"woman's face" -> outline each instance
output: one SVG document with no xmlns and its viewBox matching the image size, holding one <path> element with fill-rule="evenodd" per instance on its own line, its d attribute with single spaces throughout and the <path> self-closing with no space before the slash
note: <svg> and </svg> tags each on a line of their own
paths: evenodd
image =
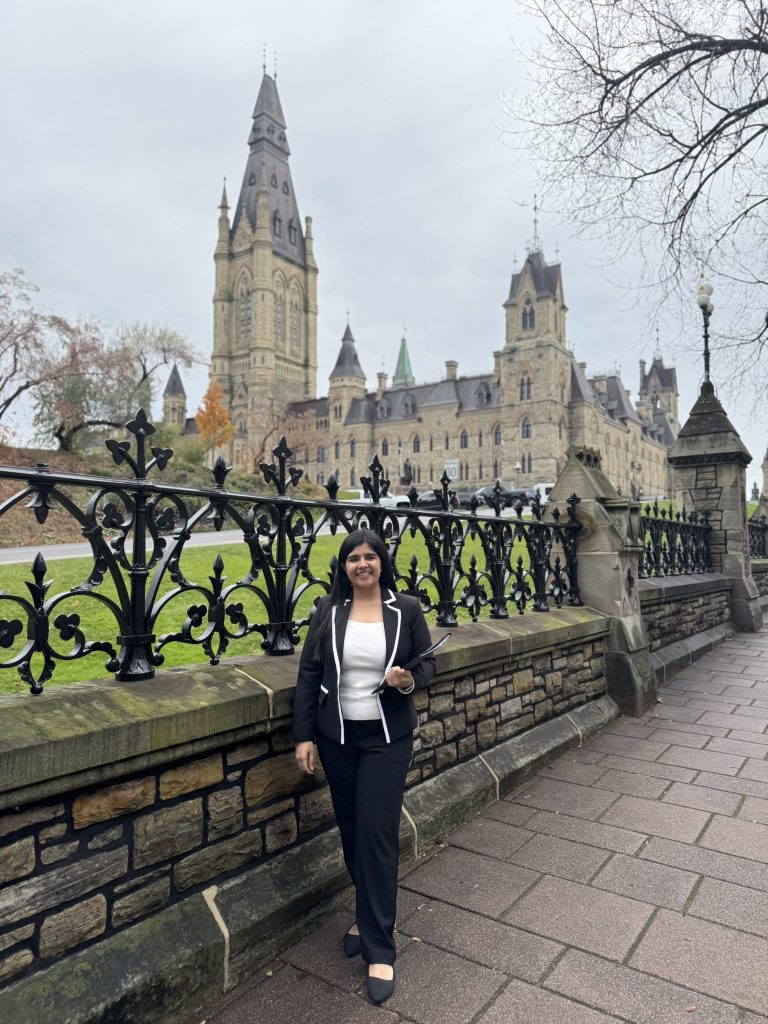
<svg viewBox="0 0 768 1024">
<path fill-rule="evenodd" d="M 345 571 L 354 590 L 362 593 L 373 588 L 378 588 L 381 574 L 381 560 L 375 550 L 366 542 L 353 548 L 343 565 Z"/>
</svg>

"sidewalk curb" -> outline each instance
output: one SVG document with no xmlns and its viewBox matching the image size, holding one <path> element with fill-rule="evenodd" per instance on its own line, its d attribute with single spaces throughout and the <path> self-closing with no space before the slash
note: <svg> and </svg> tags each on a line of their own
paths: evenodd
<svg viewBox="0 0 768 1024">
<path fill-rule="evenodd" d="M 327 911 L 349 885 L 337 832 L 334 828 L 252 869 L 188 897 L 145 920 L 12 985 L 0 993 L 0 1021 L 9 1024 L 89 1024 L 179 1024 L 219 998 L 302 933 L 316 916 Z M 520 784 L 529 775 L 568 748 L 575 747 L 619 715 L 612 698 L 605 696 L 546 722 L 432 778 L 406 792 L 401 830 L 402 864 L 406 864 L 428 851 L 441 837 Z"/>
</svg>

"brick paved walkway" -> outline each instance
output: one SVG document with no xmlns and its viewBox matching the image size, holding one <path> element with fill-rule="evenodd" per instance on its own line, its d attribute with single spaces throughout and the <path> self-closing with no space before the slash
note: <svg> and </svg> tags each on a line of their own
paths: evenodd
<svg viewBox="0 0 768 1024">
<path fill-rule="evenodd" d="M 339 940 L 352 918 L 336 912 L 208 1016 L 208 1024 L 332 1024 L 472 1022 L 476 1024 L 604 1024 L 612 1023 L 768 1024 L 768 629 L 758 636 L 737 635 L 675 678 L 655 707 L 641 719 L 620 719 L 582 748 L 563 755 L 517 791 L 450 835 L 444 844 L 403 873 L 399 903 L 398 991 L 382 1009 L 371 1006 L 365 996 L 364 964 L 342 958 Z"/>
</svg>

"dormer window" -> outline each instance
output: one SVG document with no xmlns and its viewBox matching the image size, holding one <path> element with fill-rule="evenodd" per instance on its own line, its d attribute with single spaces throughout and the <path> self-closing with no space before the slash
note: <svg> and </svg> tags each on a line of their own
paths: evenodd
<svg viewBox="0 0 768 1024">
<path fill-rule="evenodd" d="M 391 413 L 391 408 L 389 403 L 386 399 L 379 402 L 377 410 L 377 414 L 379 419 L 388 419 Z"/>
<path fill-rule="evenodd" d="M 490 392 L 486 384 L 481 384 L 478 388 L 476 393 L 477 403 L 479 407 L 483 407 L 490 403 Z"/>
<path fill-rule="evenodd" d="M 273 233 L 276 238 L 282 238 L 282 220 L 280 217 L 278 212 L 275 212 L 273 219 Z"/>
<path fill-rule="evenodd" d="M 284 180 L 282 187 L 282 190 L 285 195 L 289 195 L 291 193 L 290 192 L 287 180 Z"/>
<path fill-rule="evenodd" d="M 413 415 L 415 411 L 415 403 L 413 399 L 410 395 L 406 395 L 403 399 L 402 407 L 404 416 L 409 417 Z"/>
<path fill-rule="evenodd" d="M 524 331 L 533 329 L 535 325 L 535 309 L 529 296 L 524 303 L 522 314 L 522 328 Z"/>
<path fill-rule="evenodd" d="M 298 229 L 292 218 L 289 222 L 288 233 L 289 237 L 289 241 L 291 245 L 296 245 L 298 240 Z"/>
<path fill-rule="evenodd" d="M 274 171 L 273 172 L 271 176 L 270 183 L 272 187 L 276 188 L 278 187 L 278 183 L 276 175 Z"/>
</svg>

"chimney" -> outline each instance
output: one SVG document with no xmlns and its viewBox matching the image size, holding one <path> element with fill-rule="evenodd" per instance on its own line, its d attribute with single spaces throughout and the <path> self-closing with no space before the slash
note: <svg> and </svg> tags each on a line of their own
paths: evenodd
<svg viewBox="0 0 768 1024">
<path fill-rule="evenodd" d="M 457 374 L 458 362 L 454 360 L 448 360 L 445 362 L 446 372 L 446 379 L 451 380 L 457 380 Z"/>
<path fill-rule="evenodd" d="M 377 383 L 376 400 L 379 401 L 387 389 L 388 381 L 388 374 L 384 371 L 379 371 L 377 374 Z"/>
<path fill-rule="evenodd" d="M 646 361 L 643 359 L 639 360 L 640 376 L 640 390 L 642 391 L 645 383 L 646 369 Z"/>
<path fill-rule="evenodd" d="M 501 352 L 497 351 L 493 353 L 494 361 L 494 381 L 497 385 L 500 380 L 500 366 Z"/>
<path fill-rule="evenodd" d="M 582 372 L 586 375 L 587 366 L 587 362 L 579 362 L 578 365 Z"/>
<path fill-rule="evenodd" d="M 607 391 L 607 379 L 605 375 L 598 375 L 591 382 L 593 389 L 598 393 L 605 394 Z"/>
</svg>

